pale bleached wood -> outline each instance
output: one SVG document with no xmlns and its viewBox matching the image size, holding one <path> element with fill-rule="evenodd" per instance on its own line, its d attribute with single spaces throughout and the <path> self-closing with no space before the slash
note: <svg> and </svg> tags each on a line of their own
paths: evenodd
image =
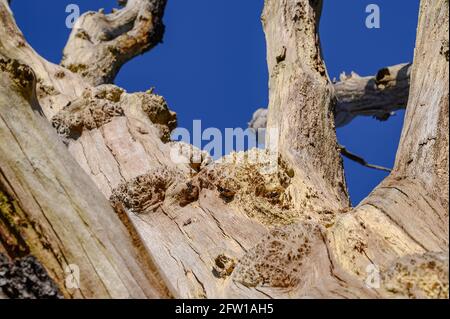
<svg viewBox="0 0 450 319">
<path fill-rule="evenodd" d="M 410 88 L 411 64 L 400 64 L 380 69 L 375 76 L 360 76 L 354 72 L 349 75 L 342 74 L 339 81 L 333 83 L 335 102 L 335 124 L 337 128 L 342 127 L 348 124 L 357 116 L 370 116 L 382 121 L 388 120 L 397 110 L 405 109 L 408 102 L 409 88 Z M 249 127 L 255 129 L 265 129 L 267 125 L 267 109 L 262 108 L 255 111 L 249 124 Z"/>
<path fill-rule="evenodd" d="M 127 0 L 123 9 L 106 15 L 103 11 L 86 13 L 77 20 L 63 53 L 62 65 L 76 73 L 80 74 L 89 83 L 96 85 L 111 83 L 123 64 L 132 58 L 147 51 L 161 42 L 165 29 L 162 19 L 167 0 Z"/>
<path fill-rule="evenodd" d="M 167 296 L 167 292 L 154 273 L 143 264 L 148 255 L 135 247 L 126 229 L 104 197 L 71 156 L 46 119 L 42 117 L 40 108 L 35 95 L 35 78 L 31 68 L 0 56 L 1 79 L 0 90 L 0 122 L 1 150 L 0 163 L 1 173 L 0 180 L 2 190 L 19 204 L 9 212 L 2 209 L 2 222 L 6 222 L 6 234 L 2 232 L 3 239 L 11 237 L 16 241 L 6 241 L 6 245 L 13 245 L 8 249 L 14 259 L 16 253 L 34 255 L 45 267 L 66 297 L 105 298 L 127 298 L 162 297 Z M 70 264 L 76 264 L 80 270 L 80 289 L 71 290 L 65 286 L 66 268 Z M 13 247 L 18 244 L 22 247 L 18 250 Z"/>
<path fill-rule="evenodd" d="M 448 204 L 435 189 L 444 176 L 448 176 L 447 157 L 438 152 L 449 149 L 445 135 L 430 166 L 419 160 L 410 179 L 401 165 L 356 209 L 350 209 L 334 128 L 333 89 L 320 54 L 317 30 L 322 1 L 266 0 L 263 19 L 268 45 L 268 61 L 271 78 L 270 89 L 269 128 L 279 128 L 280 153 L 276 160 L 279 169 L 269 175 L 265 170 L 272 160 L 270 151 L 254 151 L 229 155 L 221 161 L 208 165 L 207 155 L 201 155 L 201 162 L 176 165 L 170 156 L 174 148 L 189 151 L 189 146 L 167 142 L 166 135 L 174 126 L 174 116 L 163 99 L 152 92 L 129 94 L 111 84 L 93 87 L 68 70 L 69 78 L 84 83 L 82 93 L 73 95 L 70 105 L 60 107 L 48 117 L 63 136 L 72 155 L 112 204 L 134 238 L 142 238 L 142 246 L 148 253 L 159 275 L 175 297 L 196 298 L 230 297 L 239 298 L 309 298 L 448 297 L 448 273 L 441 267 L 448 250 Z M 418 46 L 413 70 L 425 68 L 425 60 L 439 68 L 433 75 L 423 86 L 426 90 L 419 90 L 413 74 L 412 95 L 420 95 L 433 91 L 444 103 L 433 104 L 428 116 L 433 118 L 438 114 L 448 115 L 448 91 L 441 89 L 435 92 L 431 84 L 448 82 L 448 65 L 442 64 L 446 56 L 445 45 L 441 46 L 442 56 L 433 55 L 434 49 Z M 426 33 L 434 34 L 444 44 L 447 38 L 433 29 L 435 25 L 448 23 L 447 3 L 423 0 L 418 44 Z M 383 283 L 379 290 L 365 287 L 366 268 L 373 262 L 380 267 Z M 440 122 L 423 119 L 413 108 L 405 126 L 424 120 L 424 125 L 416 125 L 419 136 L 425 130 L 441 129 Z M 424 268 L 410 267 L 412 259 L 420 260 L 430 275 L 424 277 L 424 285 L 418 285 L 417 276 Z M 32 68 L 44 62 L 42 58 L 35 56 L 29 59 Z M 394 265 L 408 264 L 409 274 L 396 271 Z M 245 156 L 260 156 L 260 162 L 249 163 Z M 23 57 L 22 50 L 10 49 L 9 53 Z M 440 266 L 435 269 L 427 268 L 429 261 Z M 429 166 L 434 168 L 431 175 L 423 174 Z M 413 292 L 405 290 L 411 283 L 415 288 Z M 14 24 L 9 24 L 16 34 L 20 33 Z M 401 147 L 397 159 L 406 154 Z M 2 21 L 11 21 L 10 15 L 5 15 Z M 44 103 L 48 100 L 45 94 L 39 97 Z M 396 291 L 389 290 L 388 286 L 401 287 Z M 53 76 L 44 72 L 43 78 Z"/>
</svg>

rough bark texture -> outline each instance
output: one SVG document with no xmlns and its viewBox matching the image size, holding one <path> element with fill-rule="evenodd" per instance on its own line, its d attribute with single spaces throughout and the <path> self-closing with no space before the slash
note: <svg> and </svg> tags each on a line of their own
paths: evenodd
<svg viewBox="0 0 450 319">
<path fill-rule="evenodd" d="M 24 257 L 17 260 L 12 264 L 5 255 L 0 254 L 0 288 L 8 298 L 33 299 L 41 298 L 50 299 L 54 299 L 62 297 L 57 287 L 40 263 L 35 258 L 31 256 Z"/>
<path fill-rule="evenodd" d="M 141 0 L 129 1 L 126 7 L 111 15 L 88 13 L 78 22 L 66 48 L 62 66 L 56 66 L 39 57 L 24 41 L 4 0 L 0 0 L 0 55 L 3 67 L 0 89 L 1 178 L 2 210 L 0 250 L 15 258 L 31 254 L 39 260 L 66 297 L 130 297 L 239 298 L 315 298 L 448 297 L 448 179 L 448 36 L 440 25 L 448 25 L 448 1 L 422 0 L 416 53 L 406 122 L 395 170 L 361 205 L 354 209 L 350 208 L 335 131 L 334 90 L 322 60 L 317 30 L 322 1 L 266 0 L 263 21 L 267 39 L 270 76 L 270 103 L 268 115 L 268 149 L 228 155 L 220 161 L 212 163 L 208 155 L 188 145 L 169 141 L 169 134 L 176 124 L 176 117 L 163 98 L 150 91 L 130 94 L 110 83 L 123 63 L 157 43 L 150 34 L 160 25 L 165 1 Z M 63 266 L 74 262 L 82 268 L 81 289 L 71 293 L 64 288 Z M 374 263 L 381 271 L 382 284 L 379 290 L 366 287 L 366 266 Z M 86 55 L 95 61 L 81 72 L 68 66 L 82 64 Z M 108 46 L 120 47 L 124 36 L 129 49 L 108 51 Z M 186 158 L 182 164 L 174 161 L 175 155 Z M 34 95 L 34 73 L 38 84 Z M 86 37 L 77 37 L 82 28 Z"/>
</svg>

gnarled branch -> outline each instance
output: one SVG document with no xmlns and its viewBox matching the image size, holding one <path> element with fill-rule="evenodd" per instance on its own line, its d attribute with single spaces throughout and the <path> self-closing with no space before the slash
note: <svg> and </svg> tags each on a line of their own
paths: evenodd
<svg viewBox="0 0 450 319">
<path fill-rule="evenodd" d="M 112 82 L 123 64 L 134 57 L 147 51 L 161 42 L 164 32 L 164 26 L 162 19 L 167 0 L 128 0 L 124 8 L 109 14 L 104 14 L 103 10 L 96 12 L 88 12 L 79 18 L 75 25 L 65 48 L 61 65 L 80 75 L 93 85 L 98 85 Z"/>
</svg>

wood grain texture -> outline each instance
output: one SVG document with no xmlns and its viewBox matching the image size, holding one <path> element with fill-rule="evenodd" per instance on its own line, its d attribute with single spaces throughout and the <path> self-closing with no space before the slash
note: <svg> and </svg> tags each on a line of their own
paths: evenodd
<svg viewBox="0 0 450 319">
<path fill-rule="evenodd" d="M 272 149 L 233 153 L 213 163 L 209 155 L 189 145 L 170 141 L 169 136 L 176 124 L 176 117 L 163 98 L 151 92 L 129 93 L 111 83 L 117 67 L 103 48 L 124 36 L 131 37 L 132 49 L 119 66 L 134 54 L 148 49 L 151 42 L 139 42 L 139 33 L 129 26 L 151 30 L 151 25 L 141 26 L 139 16 L 155 1 L 129 1 L 126 7 L 108 17 L 101 13 L 87 14 L 81 20 L 85 34 L 97 37 L 97 30 L 107 30 L 105 39 L 71 50 L 73 43 L 86 42 L 76 29 L 69 40 L 63 67 L 50 64 L 34 52 L 28 44 L 14 45 L 23 39 L 4 0 L 0 0 L 0 56 L 5 56 L 0 95 L 3 128 L 0 161 L 2 189 L 17 205 L 11 225 L 18 229 L 20 236 L 11 236 L 0 245 L 0 251 L 8 250 L 13 242 L 18 252 L 29 246 L 67 297 L 113 297 L 244 298 L 381 298 L 385 297 L 424 298 L 448 298 L 448 180 L 448 33 L 437 25 L 448 25 L 448 1 L 422 0 L 416 52 L 413 65 L 406 121 L 394 171 L 356 208 L 350 207 L 335 131 L 334 88 L 328 77 L 321 54 L 317 27 L 321 11 L 322 1 L 266 0 L 263 20 L 268 46 L 267 56 L 270 73 L 270 104 L 268 114 L 268 128 L 277 130 L 275 135 L 268 135 L 269 145 L 275 140 L 279 147 L 275 157 Z M 83 289 L 72 294 L 63 289 L 65 259 L 81 264 L 84 276 Z M 85 73 L 76 74 L 64 65 L 85 54 L 95 56 L 96 60 Z M 371 264 L 379 268 L 381 284 L 379 289 L 366 287 L 367 269 Z M 21 80 L 31 67 L 38 81 L 54 88 L 45 90 Z M 21 227 L 19 220 L 36 220 L 44 231 Z M 372 79 L 354 78 L 358 92 Z M 397 80 L 390 79 L 385 86 L 396 90 Z M 389 68 L 389 74 L 398 74 L 402 68 Z M 24 83 L 28 90 L 16 88 Z"/>
<path fill-rule="evenodd" d="M 139 252 L 134 246 L 128 232 L 107 201 L 69 153 L 50 124 L 43 116 L 35 94 L 35 78 L 31 69 L 13 60 L 7 60 L 1 56 L 0 61 L 1 82 L 0 87 L 0 129 L 1 147 L 0 166 L 1 170 L 0 181 L 2 194 L 9 196 L 14 203 L 5 208 L 2 204 L 1 217 L 2 231 L 1 236 L 3 245 L 12 258 L 30 254 L 36 257 L 45 267 L 66 297 L 107 298 L 107 297 L 124 298 L 165 297 L 167 293 L 164 286 L 151 271 L 143 266 L 143 261 L 146 257 L 146 252 Z M 75 264 L 80 268 L 81 284 L 79 290 L 70 290 L 65 287 L 66 267 L 71 264 Z"/>
</svg>

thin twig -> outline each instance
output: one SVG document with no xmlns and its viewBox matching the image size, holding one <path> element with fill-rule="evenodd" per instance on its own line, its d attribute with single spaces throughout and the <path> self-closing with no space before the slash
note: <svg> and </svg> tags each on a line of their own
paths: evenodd
<svg viewBox="0 0 450 319">
<path fill-rule="evenodd" d="M 345 147 L 345 146 L 340 145 L 339 147 L 340 149 L 341 155 L 366 167 L 374 169 L 388 172 L 392 172 L 392 169 L 391 169 L 381 166 L 368 163 L 365 159 L 355 154 L 348 151 Z"/>
</svg>

